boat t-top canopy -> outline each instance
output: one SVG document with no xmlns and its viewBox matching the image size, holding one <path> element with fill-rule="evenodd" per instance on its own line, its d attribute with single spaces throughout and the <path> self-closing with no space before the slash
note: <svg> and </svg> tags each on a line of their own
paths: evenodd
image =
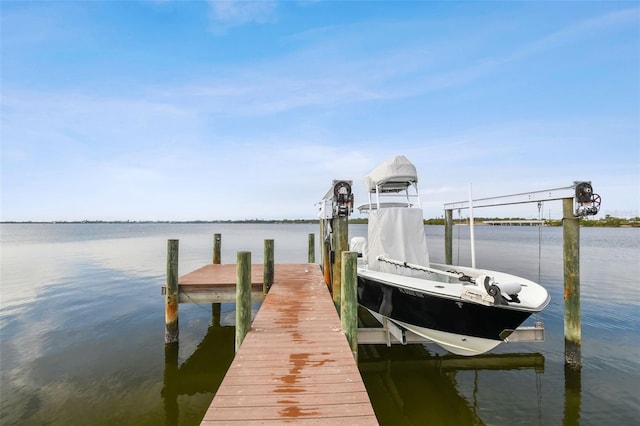
<svg viewBox="0 0 640 426">
<path fill-rule="evenodd" d="M 364 179 L 365 185 L 370 193 L 391 192 L 398 192 L 406 190 L 409 186 L 417 184 L 418 180 L 416 168 L 405 156 L 397 156 L 386 161 L 369 173 Z"/>
<path fill-rule="evenodd" d="M 384 207 L 411 207 L 410 196 L 420 205 L 420 200 L 417 186 L 418 178 L 415 166 L 405 156 L 396 156 L 381 164 L 364 177 L 364 181 L 369 197 L 369 203 L 358 207 L 360 211 L 366 211 L 375 210 Z M 399 203 L 397 199 L 392 198 L 402 192 L 406 193 L 406 201 Z M 380 197 L 381 194 L 386 196 L 387 202 L 381 202 Z M 410 195 L 409 191 L 409 187 L 413 187 L 416 194 Z M 375 204 L 372 200 L 372 193 L 376 195 Z"/>
</svg>

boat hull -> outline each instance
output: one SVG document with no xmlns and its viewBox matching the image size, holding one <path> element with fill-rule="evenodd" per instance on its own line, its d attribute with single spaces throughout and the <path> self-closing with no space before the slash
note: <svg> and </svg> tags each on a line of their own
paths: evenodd
<svg viewBox="0 0 640 426">
<path fill-rule="evenodd" d="M 462 355 L 476 355 L 492 349 L 503 341 L 505 330 L 514 330 L 528 318 L 532 312 L 497 306 L 489 306 L 451 297 L 446 297 L 393 285 L 366 277 L 358 276 L 358 298 L 359 304 L 398 323 L 404 327 L 437 343 L 451 352 Z"/>
</svg>

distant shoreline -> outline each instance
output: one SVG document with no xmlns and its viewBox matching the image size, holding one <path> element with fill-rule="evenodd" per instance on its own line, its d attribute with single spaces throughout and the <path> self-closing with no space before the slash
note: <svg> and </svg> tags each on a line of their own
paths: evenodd
<svg viewBox="0 0 640 426">
<path fill-rule="evenodd" d="M 66 221 L 62 220 L 58 221 L 0 221 L 0 224 L 118 224 L 122 225 L 131 224 L 319 224 L 318 219 L 280 220 L 264 220 L 256 219 L 254 220 L 170 220 L 128 220 L 122 221 L 116 220 L 112 221 L 106 220 L 93 220 L 71 221 Z"/>
<path fill-rule="evenodd" d="M 243 220 L 187 220 L 183 221 L 175 220 L 128 220 L 124 221 L 118 220 L 111 221 L 107 220 L 55 221 L 0 221 L 0 224 L 320 224 L 318 219 L 247 219 Z M 616 218 L 608 215 L 600 219 L 591 219 L 585 218 L 580 221 L 581 226 L 586 227 L 640 227 L 640 217 L 628 219 L 624 218 Z M 481 218 L 475 218 L 475 225 L 488 225 L 483 222 L 488 221 L 497 222 L 502 221 L 525 221 L 528 219 L 520 218 Z M 425 225 L 444 225 L 444 218 L 433 218 L 424 220 Z M 544 220 L 543 226 L 562 226 L 562 220 Z M 350 224 L 368 224 L 367 218 L 349 219 Z M 468 225 L 468 219 L 454 220 L 454 225 Z"/>
</svg>

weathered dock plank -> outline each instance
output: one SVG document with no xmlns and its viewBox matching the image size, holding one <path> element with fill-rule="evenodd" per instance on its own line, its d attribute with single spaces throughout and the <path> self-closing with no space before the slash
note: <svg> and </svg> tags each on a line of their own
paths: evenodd
<svg viewBox="0 0 640 426">
<path fill-rule="evenodd" d="M 340 321 L 318 265 L 310 264 L 275 265 L 274 283 L 233 361 L 202 422 L 203 425 L 226 424 L 333 424 L 345 422 L 351 425 L 374 425 L 378 423 L 347 340 L 340 330 Z"/>
<path fill-rule="evenodd" d="M 178 282 L 179 292 L 178 299 L 179 303 L 236 303 L 236 264 L 208 264 L 180 277 Z M 263 285 L 264 275 L 264 264 L 251 264 L 251 292 L 253 301 L 264 301 Z M 318 266 L 311 264 L 281 264 L 276 266 L 274 273 L 274 280 L 288 280 L 292 282 L 302 282 L 303 278 L 297 276 L 301 265 L 313 268 Z M 165 295 L 166 287 L 162 287 L 162 294 Z"/>
<path fill-rule="evenodd" d="M 180 277 L 178 283 L 178 299 L 179 303 L 235 303 L 236 299 L 236 264 L 208 264 Z M 264 299 L 262 284 L 263 265 L 256 264 L 251 266 L 251 286 L 252 300 L 256 301 L 260 301 Z M 166 287 L 162 287 L 162 294 L 166 292 Z"/>
</svg>

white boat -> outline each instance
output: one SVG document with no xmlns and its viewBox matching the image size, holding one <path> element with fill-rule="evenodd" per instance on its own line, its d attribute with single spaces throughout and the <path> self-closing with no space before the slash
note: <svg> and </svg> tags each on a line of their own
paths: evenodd
<svg viewBox="0 0 640 426">
<path fill-rule="evenodd" d="M 417 184 L 418 178 L 414 165 L 403 156 L 397 156 L 382 164 L 365 177 L 365 184 L 369 193 L 369 203 L 358 208 L 368 212 L 368 238 L 354 238 L 351 242 L 351 250 L 361 252 L 358 263 L 358 297 L 360 305 L 425 338 L 458 355 L 477 355 L 487 352 L 501 343 L 532 314 L 543 310 L 551 299 L 545 288 L 530 280 L 505 273 L 483 269 L 430 263 Z"/>
</svg>

